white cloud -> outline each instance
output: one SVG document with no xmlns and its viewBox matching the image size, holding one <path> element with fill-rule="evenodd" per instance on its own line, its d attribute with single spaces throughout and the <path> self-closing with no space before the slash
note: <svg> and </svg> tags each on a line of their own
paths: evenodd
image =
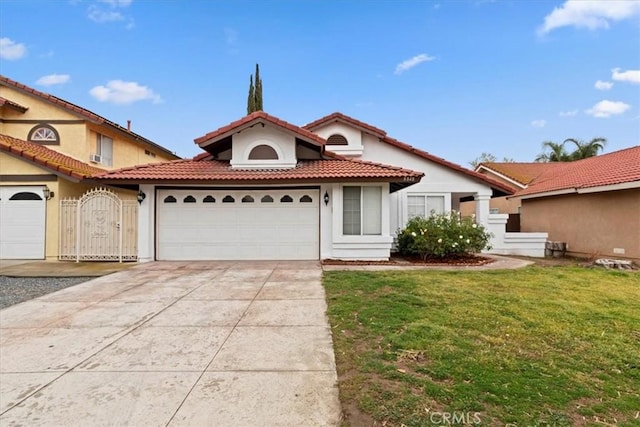
<svg viewBox="0 0 640 427">
<path fill-rule="evenodd" d="M 120 105 L 130 104 L 139 101 L 146 100 L 150 100 L 154 103 L 162 103 L 161 97 L 145 86 L 140 85 L 136 82 L 128 82 L 120 80 L 111 80 L 105 86 L 101 85 L 93 87 L 89 92 L 95 99 L 104 102 L 109 102 Z"/>
<path fill-rule="evenodd" d="M 112 22 L 121 21 L 125 19 L 123 15 L 120 12 L 112 10 L 103 10 L 94 5 L 91 5 L 88 10 L 88 15 L 89 19 L 97 23 L 107 23 Z"/>
<path fill-rule="evenodd" d="M 0 58 L 7 60 L 16 60 L 22 58 L 26 53 L 26 49 L 25 45 L 21 43 L 17 43 L 9 38 L 0 38 Z"/>
<path fill-rule="evenodd" d="M 67 74 L 53 74 L 49 75 L 46 75 L 40 78 L 35 83 L 42 86 L 49 86 L 61 84 L 64 84 L 70 81 L 70 76 Z"/>
<path fill-rule="evenodd" d="M 430 61 L 434 60 L 436 58 L 423 53 L 406 60 L 397 65 L 394 73 L 397 75 L 401 74 L 406 71 L 418 65 L 423 62 Z"/>
<path fill-rule="evenodd" d="M 594 117 L 601 118 L 607 118 L 613 115 L 622 114 L 630 108 L 630 105 L 620 101 L 615 101 L 603 100 L 594 105 L 593 107 L 584 112 Z"/>
<path fill-rule="evenodd" d="M 595 82 L 594 87 L 599 90 L 608 90 L 612 88 L 614 84 L 611 82 L 604 81 L 600 80 L 599 80 Z"/>
<path fill-rule="evenodd" d="M 593 0 L 589 1 L 579 0 L 568 0 L 562 6 L 554 8 L 552 12 L 545 17 L 543 25 L 538 28 L 538 34 L 543 35 L 555 29 L 568 26 L 572 26 L 578 28 L 586 28 L 590 30 L 594 30 L 602 28 L 607 29 L 610 27 L 610 23 L 640 16 L 640 2 L 633 0 Z"/>
<path fill-rule="evenodd" d="M 560 117 L 573 117 L 577 115 L 578 114 L 578 110 L 571 110 L 567 111 L 561 112 L 559 114 Z"/>
<path fill-rule="evenodd" d="M 612 79 L 617 81 L 621 81 L 633 83 L 640 84 L 640 70 L 634 70 L 620 71 L 620 68 L 612 69 Z"/>
<path fill-rule="evenodd" d="M 545 126 L 547 122 L 546 121 L 546 120 L 541 119 L 539 120 L 534 120 L 531 122 L 531 126 L 535 128 L 541 128 Z"/>
</svg>

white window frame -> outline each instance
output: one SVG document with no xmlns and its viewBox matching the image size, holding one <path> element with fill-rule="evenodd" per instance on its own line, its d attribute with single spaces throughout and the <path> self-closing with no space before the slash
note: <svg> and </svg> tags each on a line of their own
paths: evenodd
<svg viewBox="0 0 640 427">
<path fill-rule="evenodd" d="M 442 198 L 443 202 L 443 208 L 442 212 L 437 213 L 445 213 L 451 211 L 450 207 L 451 199 L 450 193 L 407 193 L 406 202 L 406 214 L 405 223 L 410 219 L 415 216 L 422 216 L 427 217 L 431 214 L 427 210 L 429 205 L 428 200 L 430 198 Z M 410 197 L 419 197 L 423 198 L 424 214 L 410 215 Z"/>
<path fill-rule="evenodd" d="M 111 137 L 98 133 L 97 134 L 96 154 L 100 155 L 101 159 L 100 164 L 107 166 L 113 166 L 113 145 L 114 140 Z M 104 151 L 109 151 L 108 153 L 104 153 Z M 109 147 L 108 149 L 105 147 Z"/>
<path fill-rule="evenodd" d="M 382 186 L 344 185 L 342 188 L 342 222 L 341 227 L 342 235 L 351 237 L 356 236 L 381 236 L 383 233 L 383 228 L 382 224 L 383 220 L 383 205 L 382 200 L 383 188 Z M 360 216 L 359 221 L 359 233 L 345 234 L 345 207 L 344 200 L 346 188 L 359 188 L 360 197 L 359 204 L 359 212 Z M 365 209 L 366 205 L 371 202 L 372 199 L 366 200 L 365 194 L 366 190 L 374 190 L 378 192 L 377 203 L 378 215 L 373 224 L 368 219 L 367 213 L 372 211 Z M 367 230 L 371 225 L 376 231 Z"/>
</svg>

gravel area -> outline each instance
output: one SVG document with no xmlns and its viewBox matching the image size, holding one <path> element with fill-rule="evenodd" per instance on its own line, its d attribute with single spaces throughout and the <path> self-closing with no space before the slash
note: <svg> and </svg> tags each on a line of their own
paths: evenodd
<svg viewBox="0 0 640 427">
<path fill-rule="evenodd" d="M 50 277 L 14 277 L 0 276 L 0 309 L 66 288 L 89 280 L 96 277 L 66 277 L 62 278 Z"/>
</svg>

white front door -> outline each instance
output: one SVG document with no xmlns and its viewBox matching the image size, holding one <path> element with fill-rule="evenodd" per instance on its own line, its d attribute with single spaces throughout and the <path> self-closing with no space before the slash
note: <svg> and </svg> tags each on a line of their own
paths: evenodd
<svg viewBox="0 0 640 427">
<path fill-rule="evenodd" d="M 45 230 L 46 202 L 43 197 L 42 186 L 9 186 L 0 188 L 0 259 L 45 259 Z"/>
<path fill-rule="evenodd" d="M 164 189 L 157 192 L 157 259 L 162 260 L 302 260 L 319 259 L 319 189 L 257 189 L 239 190 Z"/>
</svg>

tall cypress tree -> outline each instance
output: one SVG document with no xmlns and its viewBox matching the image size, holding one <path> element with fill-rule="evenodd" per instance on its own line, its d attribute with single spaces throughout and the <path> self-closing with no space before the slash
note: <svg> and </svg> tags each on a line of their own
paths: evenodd
<svg viewBox="0 0 640 427">
<path fill-rule="evenodd" d="M 255 97 L 256 111 L 262 111 L 263 109 L 262 85 L 262 81 L 259 74 L 259 66 L 260 65 L 256 64 L 256 76 Z"/>
<path fill-rule="evenodd" d="M 259 66 L 260 65 L 256 64 L 255 81 L 255 86 L 253 80 L 253 75 L 250 76 L 250 83 L 247 106 L 247 114 L 250 114 L 256 111 L 263 111 L 262 85 L 262 81 L 259 74 Z"/>
<path fill-rule="evenodd" d="M 253 82 L 253 76 L 250 76 L 250 84 L 248 97 L 247 104 L 247 114 L 251 114 L 252 112 L 256 111 L 255 98 L 255 90 Z"/>
</svg>

